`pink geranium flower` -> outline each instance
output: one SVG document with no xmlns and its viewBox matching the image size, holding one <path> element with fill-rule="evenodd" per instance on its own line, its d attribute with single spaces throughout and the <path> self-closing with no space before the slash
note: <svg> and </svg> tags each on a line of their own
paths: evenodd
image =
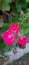
<svg viewBox="0 0 29 65">
<path fill-rule="evenodd" d="M 13 44 L 14 40 L 14 36 L 12 32 L 8 31 L 10 32 L 4 31 L 2 35 L 2 39 L 3 39 L 6 45 L 8 45 Z"/>
<path fill-rule="evenodd" d="M 17 40 L 19 42 L 17 43 L 25 46 L 27 41 L 27 38 L 24 36 L 19 36 Z"/>
<path fill-rule="evenodd" d="M 11 23 L 8 29 L 9 30 L 12 32 L 14 32 L 16 34 L 20 33 L 19 32 L 19 28 L 18 24 L 14 23 Z"/>
</svg>

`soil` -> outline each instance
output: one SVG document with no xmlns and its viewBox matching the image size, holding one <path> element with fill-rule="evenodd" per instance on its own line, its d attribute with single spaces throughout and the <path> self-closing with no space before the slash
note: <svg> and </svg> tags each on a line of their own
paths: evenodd
<svg viewBox="0 0 29 65">
<path fill-rule="evenodd" d="M 12 64 L 14 65 L 29 65 L 29 60 L 19 60 L 19 62 L 17 63 Z"/>
</svg>

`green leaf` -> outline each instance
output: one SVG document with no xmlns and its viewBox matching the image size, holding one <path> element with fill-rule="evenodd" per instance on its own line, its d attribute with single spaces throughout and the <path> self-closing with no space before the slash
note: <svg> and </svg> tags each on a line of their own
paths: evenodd
<svg viewBox="0 0 29 65">
<path fill-rule="evenodd" d="M 10 21 L 18 23 L 17 22 L 19 21 L 14 17 L 13 16 L 10 20 Z"/>
<path fill-rule="evenodd" d="M 17 0 L 16 2 L 16 6 L 17 12 L 21 11 L 21 6 L 19 1 Z"/>
<path fill-rule="evenodd" d="M 11 50 L 11 46 L 9 46 L 5 45 L 5 49 L 9 50 L 10 51 Z"/>
<path fill-rule="evenodd" d="M 9 24 L 5 23 L 2 28 L 1 30 L 4 31 L 8 29 Z"/>
<path fill-rule="evenodd" d="M 23 35 L 29 32 L 29 28 L 25 29 L 21 29 L 20 31 L 20 34 Z"/>
<path fill-rule="evenodd" d="M 25 1 L 21 1 L 20 3 L 20 0 L 16 0 L 16 6 L 17 12 L 19 12 L 23 9 L 22 8 L 26 9 L 26 2 Z"/>
<path fill-rule="evenodd" d="M 9 0 L 3 0 L 2 3 L 2 10 L 7 10 L 7 12 L 10 8 L 9 4 Z"/>
<path fill-rule="evenodd" d="M 29 12 L 27 12 L 25 16 L 27 17 L 25 18 L 29 18 Z"/>
<path fill-rule="evenodd" d="M 26 0 L 27 4 L 29 1 L 29 0 Z"/>
<path fill-rule="evenodd" d="M 12 15 L 13 17 L 18 18 L 18 13 L 17 12 L 13 12 Z"/>
<path fill-rule="evenodd" d="M 4 51 L 2 49 L 0 52 L 0 55 L 3 55 Z"/>
</svg>

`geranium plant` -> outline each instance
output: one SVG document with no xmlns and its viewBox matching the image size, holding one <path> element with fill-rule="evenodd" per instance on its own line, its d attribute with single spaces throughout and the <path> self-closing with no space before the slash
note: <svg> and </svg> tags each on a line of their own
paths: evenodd
<svg viewBox="0 0 29 65">
<path fill-rule="evenodd" d="M 13 44 L 13 49 L 14 47 L 13 51 L 13 53 L 15 49 L 15 51 L 14 55 L 16 52 L 15 47 L 16 49 L 16 43 L 19 45 L 17 46 L 22 45 L 20 46 L 25 46 L 27 42 L 27 38 L 19 33 L 20 32 L 18 24 L 14 23 L 11 23 L 9 27 L 8 26 L 8 30 L 3 32 L 1 36 L 1 37 L 3 40 L 5 44 L 9 46 Z M 19 34 L 20 34 L 20 35 L 19 36 Z"/>
<path fill-rule="evenodd" d="M 27 40 L 26 36 L 24 36 L 28 31 L 29 33 L 29 0 L 0 0 L 0 52 L 2 49 L 3 51 L 1 52 L 0 53 L 1 55 L 4 51 L 6 48 L 8 50 L 12 49 L 13 46 L 17 46 L 21 48 L 22 46 L 26 46 L 26 42 Z"/>
</svg>

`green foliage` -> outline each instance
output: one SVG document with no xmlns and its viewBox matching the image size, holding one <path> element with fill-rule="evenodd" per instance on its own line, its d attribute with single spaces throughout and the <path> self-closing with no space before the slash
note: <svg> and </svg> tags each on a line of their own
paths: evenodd
<svg viewBox="0 0 29 65">
<path fill-rule="evenodd" d="M 9 24 L 5 23 L 2 28 L 1 27 L 2 32 L 8 29 Z"/>
<path fill-rule="evenodd" d="M 21 11 L 23 9 L 21 8 L 26 8 L 26 2 L 23 0 L 22 1 L 18 0 L 16 2 L 16 6 L 17 12 Z"/>
<path fill-rule="evenodd" d="M 8 11 L 10 8 L 9 4 L 9 0 L 1 0 L 0 3 L 0 7 L 3 11 L 6 10 Z"/>
<path fill-rule="evenodd" d="M 29 0 L 26 0 L 27 4 L 29 1 Z"/>
</svg>

